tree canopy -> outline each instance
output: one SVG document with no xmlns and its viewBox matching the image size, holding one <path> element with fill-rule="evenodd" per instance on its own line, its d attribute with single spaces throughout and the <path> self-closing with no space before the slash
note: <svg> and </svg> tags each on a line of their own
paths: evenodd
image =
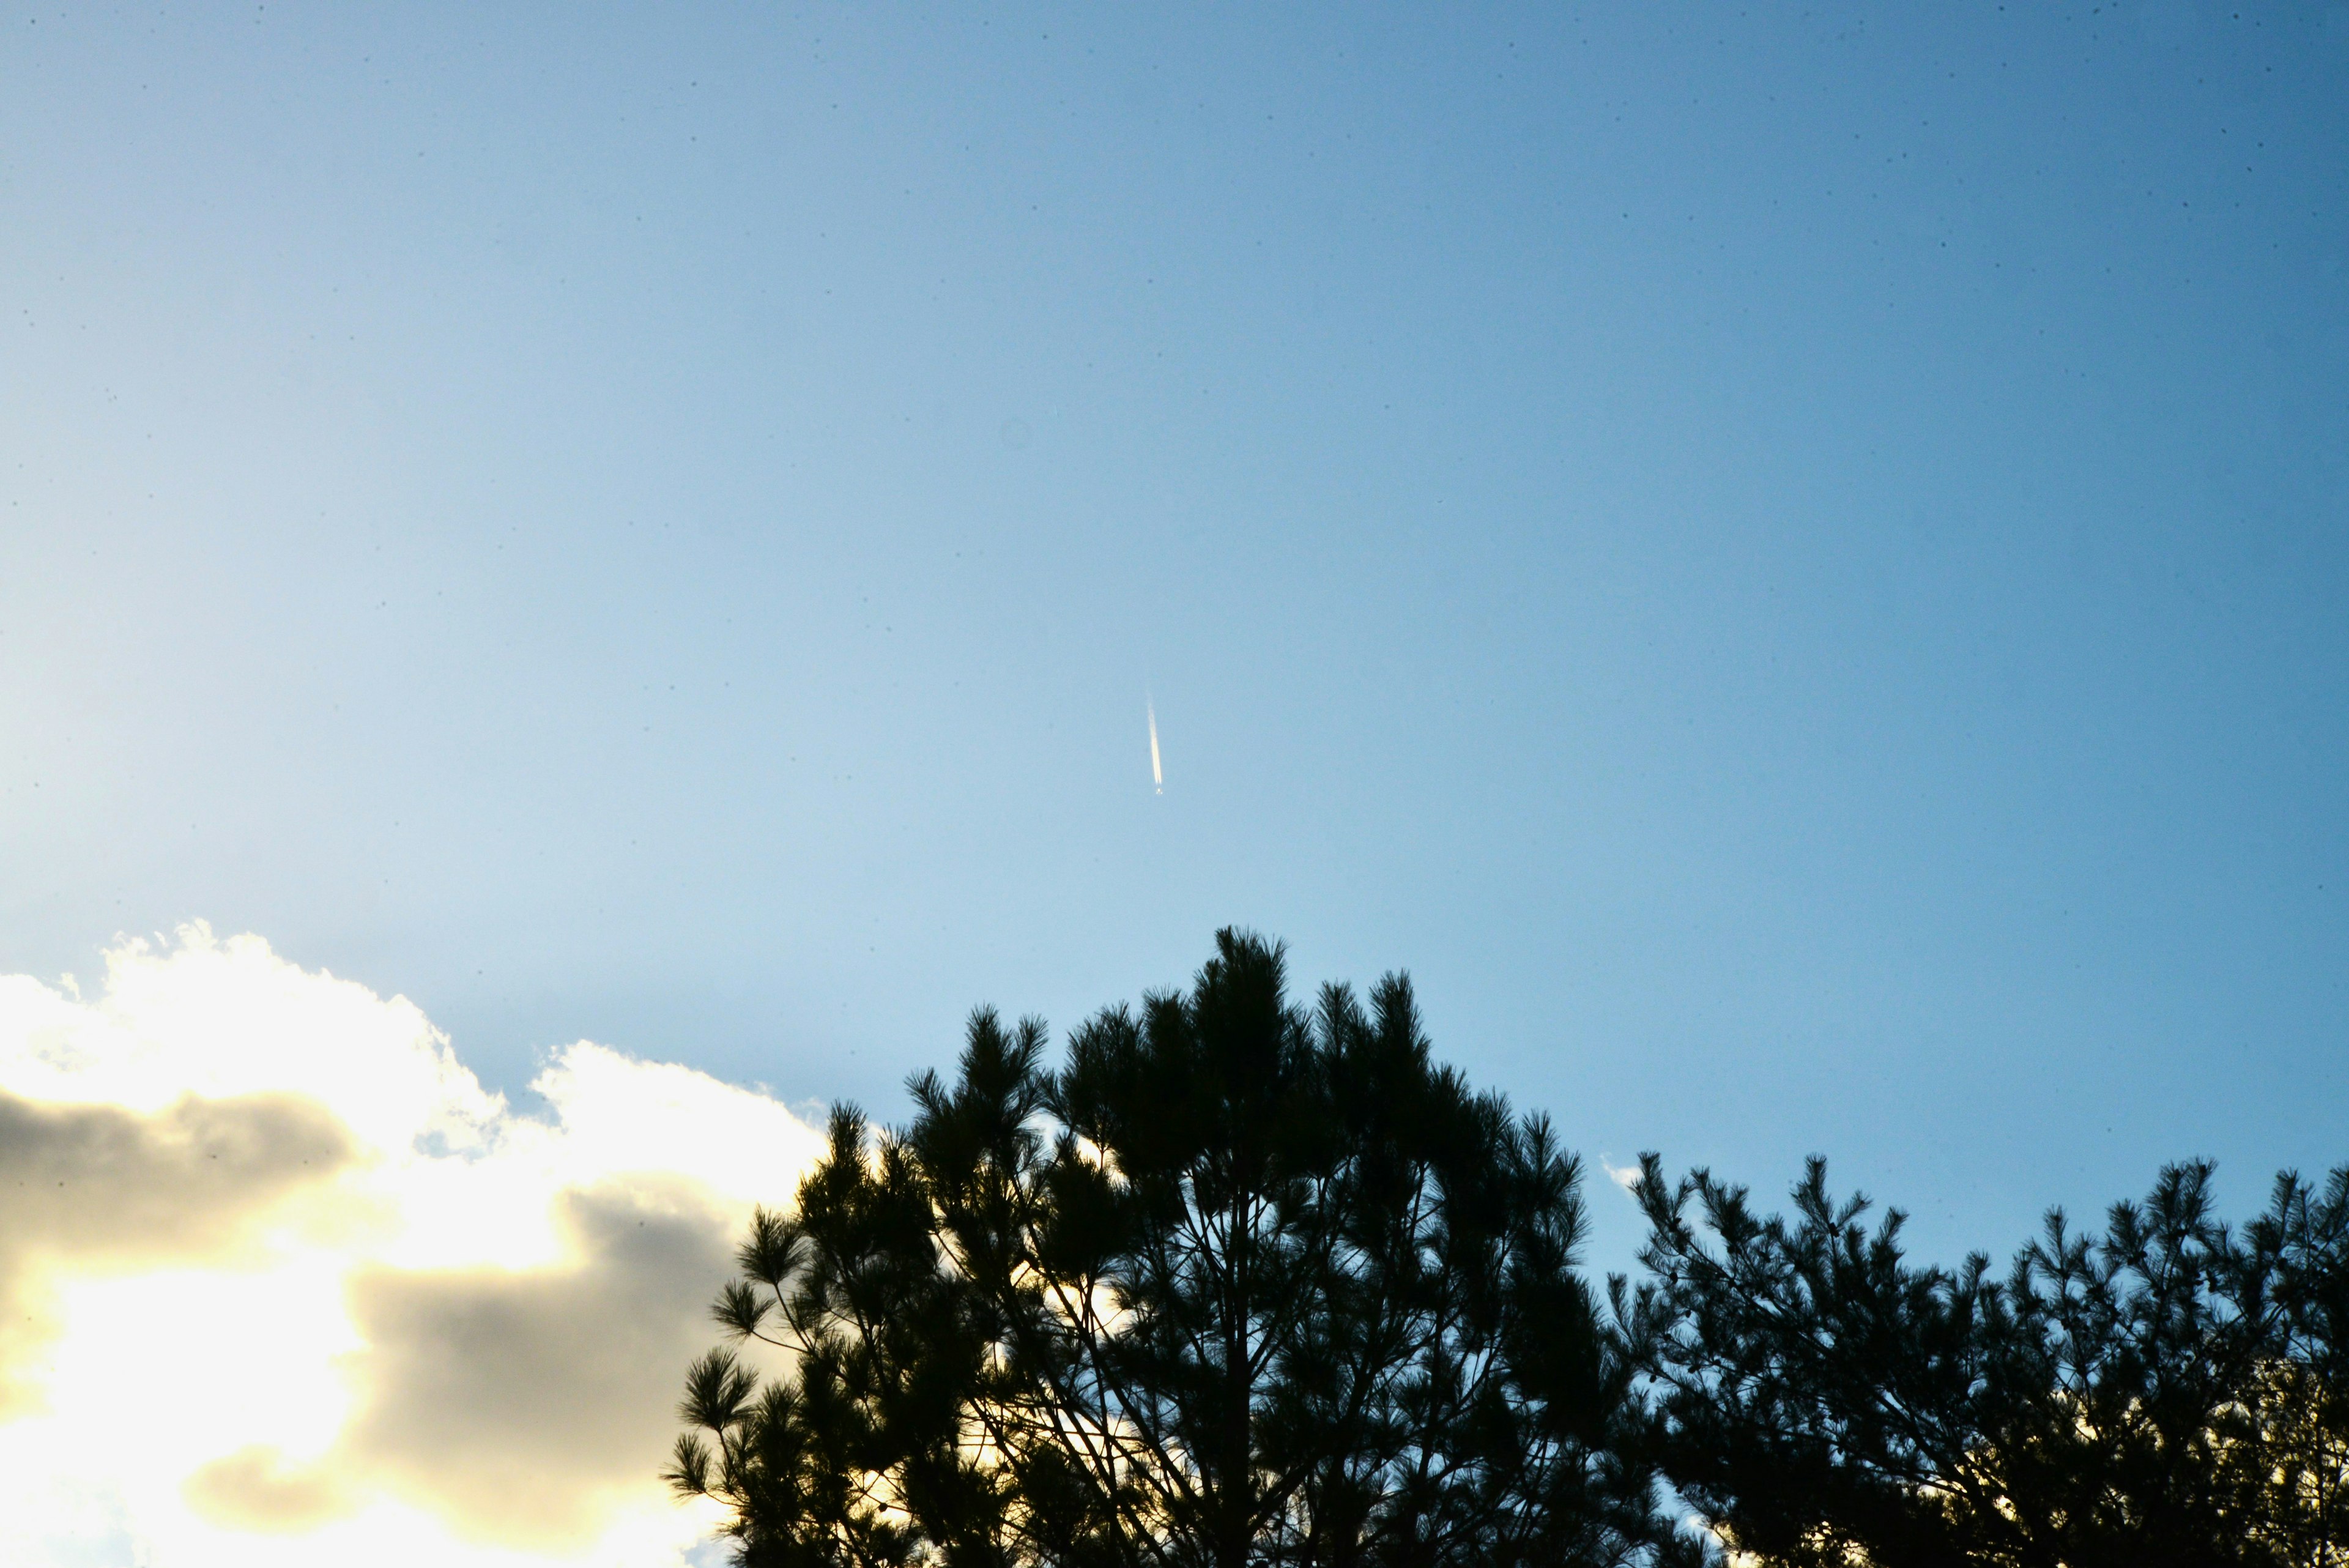
<svg viewBox="0 0 2349 1568">
<path fill-rule="evenodd" d="M 2209 1164 L 2168 1167 L 2144 1202 L 2114 1205 L 2102 1233 L 2075 1231 L 2058 1210 L 2000 1281 L 1979 1254 L 1954 1271 L 1909 1262 L 1897 1210 L 1870 1228 L 1865 1198 L 1834 1199 L 1817 1158 L 1794 1190 L 1794 1218 L 1756 1215 L 1744 1192 L 1701 1171 L 1671 1184 L 1649 1156 L 1638 1189 L 1652 1231 L 1643 1259 L 1651 1276 L 1623 1311 L 1628 1338 L 1653 1386 L 1661 1460 L 1684 1496 L 1752 1561 L 1796 1568 L 1969 1564 L 2019 1568 L 2312 1568 L 2349 1563 L 2349 1169 L 2314 1189 L 2286 1172 L 2266 1213 L 2237 1233 L 2213 1218 Z"/>
<path fill-rule="evenodd" d="M 1030 1564 L 1195 1568 L 1620 1563 L 1687 1552 L 1660 1522 L 1641 1451 L 1632 1371 L 1573 1263 L 1583 1226 L 1576 1164 L 1540 1116 L 1521 1117 L 1433 1060 L 1407 980 L 1390 975 L 1363 998 L 1331 985 L 1309 1012 L 1289 1002 L 1279 948 L 1227 929 L 1191 989 L 1105 1010 L 1071 1035 L 1062 1063 L 1049 1066 L 1044 1025 L 975 1013 L 954 1081 L 917 1077 L 912 1124 L 881 1132 L 847 1108 L 833 1116 L 829 1149 L 787 1213 L 760 1212 L 716 1313 L 734 1341 L 781 1363 L 763 1377 L 735 1345 L 718 1349 L 691 1370 L 672 1483 L 724 1502 L 741 1563 L 753 1565 Z"/>
<path fill-rule="evenodd" d="M 1657 1568 L 1724 1560 L 1759 1568 L 2349 1568 L 2349 1168 L 2315 1185 L 2281 1175 L 2267 1210 L 2238 1231 L 2214 1217 L 2210 1166 L 2181 1163 L 2087 1231 L 2056 1210 L 2001 1277 L 1980 1253 L 1951 1270 L 1908 1258 L 1901 1213 L 1833 1194 L 1815 1157 L 1782 1217 L 1702 1168 L 1675 1182 L 1649 1154 L 1633 1189 L 1650 1228 L 1639 1282 L 1615 1278 L 1602 1304 L 1575 1270 L 1584 1225 L 1577 1165 L 1549 1127 L 1434 1062 L 1405 978 L 1291 1002 L 1280 948 L 1227 929 L 1189 988 L 1097 1013 L 1050 1063 L 1044 1025 L 974 1013 L 954 1079 L 916 1077 L 912 1121 L 885 1130 L 844 1106 L 788 1210 L 758 1212 L 715 1313 L 730 1340 L 692 1367 L 669 1480 L 683 1493 L 717 1499 L 747 1568 Z"/>
</svg>

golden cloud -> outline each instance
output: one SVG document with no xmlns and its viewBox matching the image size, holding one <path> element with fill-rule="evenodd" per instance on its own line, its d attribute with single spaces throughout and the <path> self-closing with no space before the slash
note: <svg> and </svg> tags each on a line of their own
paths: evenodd
<svg viewBox="0 0 2349 1568">
<path fill-rule="evenodd" d="M 59 1329 L 47 1283 L 60 1269 L 80 1273 L 233 1262 L 295 1195 L 329 1181 L 349 1163 L 355 1152 L 347 1129 L 321 1106 L 298 1096 L 262 1095 L 217 1101 L 185 1096 L 156 1114 L 102 1105 L 44 1105 L 0 1091 L 0 1420 L 36 1405 L 39 1392 L 22 1374 Z"/>
<path fill-rule="evenodd" d="M 712 1336 L 706 1311 L 750 1203 L 786 1197 L 821 1139 L 771 1096 L 582 1041 L 551 1053 L 526 1115 L 485 1090 L 414 1004 L 285 962 L 254 937 L 217 940 L 198 926 L 169 944 L 128 943 L 111 951 L 102 996 L 0 976 L 0 1510 L 28 1563 L 134 1559 L 164 1568 L 435 1563 L 437 1568 L 684 1564 L 709 1521 L 672 1503 L 658 1480 L 682 1369 Z"/>
<path fill-rule="evenodd" d="M 369 1344 L 355 1368 L 365 1393 L 346 1440 L 346 1463 L 436 1512 L 469 1536 L 532 1548 L 566 1547 L 595 1532 L 613 1495 L 639 1489 L 660 1467 L 671 1437 L 680 1370 L 711 1338 L 706 1303 L 728 1270 L 734 1227 L 704 1199 L 673 1185 L 616 1184 L 558 1195 L 558 1223 L 574 1261 L 562 1267 L 531 1270 L 366 1271 L 350 1281 L 352 1316 Z"/>
</svg>

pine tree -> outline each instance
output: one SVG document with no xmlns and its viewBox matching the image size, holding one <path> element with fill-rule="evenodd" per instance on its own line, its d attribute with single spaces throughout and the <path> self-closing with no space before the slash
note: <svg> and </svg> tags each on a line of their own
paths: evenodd
<svg viewBox="0 0 2349 1568">
<path fill-rule="evenodd" d="M 1671 1185 L 1649 1156 L 1638 1189 L 1651 1228 L 1643 1260 L 1652 1277 L 1634 1294 L 1617 1287 L 1617 1311 L 1654 1387 L 1661 1463 L 1684 1497 L 1750 1562 L 1796 1568 L 1978 1564 L 1992 1568 L 2333 1568 L 2349 1556 L 2349 1169 L 2315 1189 L 2286 1172 L 2266 1213 L 2237 1235 L 2213 1218 L 2208 1163 L 2167 1168 L 2145 1202 L 2116 1204 L 2102 1233 L 2074 1231 L 2059 1210 L 2000 1281 L 1978 1254 L 1953 1272 L 1909 1262 L 1897 1210 L 1870 1229 L 1866 1199 L 1834 1199 L 1816 1158 L 1793 1192 L 1794 1220 L 1756 1215 L 1744 1192 L 1702 1172 Z"/>
<path fill-rule="evenodd" d="M 1227 929 L 1190 990 L 1104 1011 L 1073 1033 L 1061 1065 L 1048 1069 L 1044 1026 L 974 1014 L 955 1082 L 917 1077 L 910 1126 L 877 1133 L 850 1109 L 833 1116 L 829 1150 L 787 1214 L 760 1213 L 716 1313 L 730 1334 L 782 1363 L 765 1379 L 730 1345 L 692 1369 L 671 1482 L 722 1501 L 743 1564 L 1243 1568 L 1435 1568 L 1624 1563 L 1689 1554 L 1660 1523 L 1638 1452 L 1643 1409 L 1622 1355 L 1573 1265 L 1583 1225 L 1576 1164 L 1549 1129 L 1433 1062 L 1407 980 L 1391 975 L 1362 999 L 1333 985 L 1309 1013 L 1288 1001 L 1281 950 Z"/>
</svg>

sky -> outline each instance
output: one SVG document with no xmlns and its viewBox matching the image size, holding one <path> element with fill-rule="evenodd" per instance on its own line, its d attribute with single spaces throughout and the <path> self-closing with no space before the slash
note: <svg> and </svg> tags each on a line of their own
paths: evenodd
<svg viewBox="0 0 2349 1568">
<path fill-rule="evenodd" d="M 59 1180 L 0 1230 L 0 1437 L 41 1565 L 78 1563 L 684 1561 L 703 1527 L 647 1479 L 740 1216 L 788 1193 L 823 1104 L 903 1116 L 906 1075 L 949 1061 L 976 1003 L 1068 1024 L 1192 973 L 1226 923 L 1286 939 L 1299 986 L 1411 972 L 1438 1054 L 1554 1122 L 1589 1165 L 1593 1268 L 1629 1266 L 1636 1216 L 1604 1178 L 1647 1148 L 1776 1193 L 1817 1150 L 1837 1179 L 1907 1208 L 1922 1253 L 2010 1252 L 2053 1203 L 2091 1215 L 2181 1157 L 2213 1157 L 2231 1211 L 2255 1208 L 2272 1172 L 2349 1161 L 2349 6 L 2176 4 L 1909 7 L 19 7 L 0 19 L 0 1166 Z M 184 1293 L 198 1334 L 152 1335 L 157 1284 Z M 230 1430 L 214 1419 L 227 1378 L 273 1392 Z M 122 1402 L 157 1401 L 151 1431 L 117 1442 Z"/>
</svg>

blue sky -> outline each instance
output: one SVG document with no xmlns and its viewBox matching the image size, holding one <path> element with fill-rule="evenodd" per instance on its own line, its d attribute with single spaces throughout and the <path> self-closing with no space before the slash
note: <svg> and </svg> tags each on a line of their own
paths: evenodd
<svg viewBox="0 0 2349 1568">
<path fill-rule="evenodd" d="M 549 1051 L 583 1036 L 808 1102 L 851 1096 L 890 1116 L 981 1000 L 1055 1021 L 1186 976 L 1226 921 L 1287 937 L 1302 981 L 1412 970 L 1440 1051 L 1619 1165 L 1647 1147 L 1777 1189 L 1809 1150 L 1916 1215 L 1928 1251 L 2009 1250 L 2054 1200 L 2093 1210 L 2185 1154 L 2220 1157 L 2239 1212 L 2279 1166 L 2338 1163 L 2349 1099 L 2349 7 L 1166 9 L 19 8 L 0 60 L 0 971 L 87 974 L 109 940 L 198 918 L 420 1006 L 492 1086 L 520 1091 Z M 1601 1262 L 1628 1254 L 1630 1210 L 1599 1185 Z M 1167 782 L 1150 790 L 1144 694 L 1156 702 Z"/>
</svg>

